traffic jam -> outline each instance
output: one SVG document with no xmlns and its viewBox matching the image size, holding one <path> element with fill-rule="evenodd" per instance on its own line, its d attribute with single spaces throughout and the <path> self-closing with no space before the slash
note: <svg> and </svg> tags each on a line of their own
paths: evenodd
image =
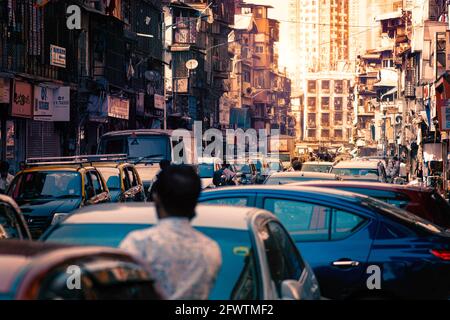
<svg viewBox="0 0 450 320">
<path fill-rule="evenodd" d="M 244 153 L 244 157 L 226 156 L 197 157 L 196 162 L 190 162 L 185 152 L 180 163 L 175 158 L 176 144 L 169 133 L 158 130 L 136 130 L 106 133 L 100 140 L 97 154 L 52 158 L 31 158 L 21 165 L 21 169 L 13 178 L 8 172 L 6 163 L 2 163 L 1 179 L 8 187 L 0 197 L 0 299 L 77 300 L 103 299 L 238 300 L 273 300 L 450 299 L 450 203 L 438 190 L 408 179 L 403 173 L 401 164 L 379 156 L 362 156 L 344 149 L 331 153 L 318 150 L 303 150 L 290 141 L 277 144 L 289 147 L 264 154 Z"/>
</svg>

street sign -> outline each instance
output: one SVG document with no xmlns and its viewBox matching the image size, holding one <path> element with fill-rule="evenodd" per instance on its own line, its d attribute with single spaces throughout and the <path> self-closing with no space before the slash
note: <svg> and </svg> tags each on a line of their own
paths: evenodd
<svg viewBox="0 0 450 320">
<path fill-rule="evenodd" d="M 186 68 L 189 70 L 193 70 L 197 68 L 199 63 L 198 62 L 197 60 L 193 59 L 186 61 Z"/>
<path fill-rule="evenodd" d="M 50 52 L 51 50 L 50 57 L 50 65 L 58 67 L 65 68 L 66 66 L 66 50 L 65 48 L 53 45 L 50 45 Z"/>
</svg>

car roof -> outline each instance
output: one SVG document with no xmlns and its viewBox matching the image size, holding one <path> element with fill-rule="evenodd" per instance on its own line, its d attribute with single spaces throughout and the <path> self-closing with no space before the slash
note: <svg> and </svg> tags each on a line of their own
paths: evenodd
<svg viewBox="0 0 450 320">
<path fill-rule="evenodd" d="M 52 171 L 59 171 L 76 172 L 80 171 L 82 169 L 89 169 L 89 167 L 85 167 L 85 166 L 81 167 L 80 165 L 33 165 L 33 166 L 25 168 L 22 172 L 31 172 Z"/>
<path fill-rule="evenodd" d="M 298 171 L 295 171 L 291 172 L 283 172 L 275 173 L 270 176 L 270 178 L 292 178 L 297 177 L 316 178 L 329 178 L 336 179 L 336 175 L 331 173 L 310 172 Z"/>
<path fill-rule="evenodd" d="M 156 129 L 140 129 L 138 130 L 131 130 L 115 131 L 104 134 L 103 137 L 114 137 L 127 136 L 138 135 L 136 136 L 143 135 L 152 135 L 156 136 L 161 135 L 169 136 L 170 132 Z"/>
<path fill-rule="evenodd" d="M 331 166 L 335 163 L 331 162 L 323 162 L 315 161 L 311 161 L 309 162 L 304 162 L 303 165 L 316 165 Z"/>
<path fill-rule="evenodd" d="M 62 224 L 136 224 L 155 225 L 158 221 L 156 210 L 153 204 L 147 203 L 127 203 L 115 204 L 109 203 L 100 205 L 85 207 L 77 211 L 62 222 Z M 196 218 L 192 221 L 192 225 L 196 227 L 206 227 L 227 229 L 248 230 L 248 221 L 249 217 L 263 210 L 245 207 L 216 206 L 208 205 L 199 205 L 196 209 Z"/>
<path fill-rule="evenodd" d="M 218 193 L 227 193 L 244 194 L 260 192 L 275 193 L 283 194 L 290 193 L 307 195 L 313 198 L 317 198 L 317 196 L 339 199 L 353 203 L 361 202 L 359 200 L 367 197 L 356 193 L 344 191 L 333 189 L 327 189 L 316 187 L 303 187 L 301 188 L 289 185 L 272 186 L 270 185 L 260 185 L 229 187 L 224 188 L 207 190 L 203 191 L 203 195 Z"/>
<path fill-rule="evenodd" d="M 291 186 L 303 186 L 326 187 L 339 187 L 358 188 L 362 188 L 374 190 L 399 191 L 404 191 L 427 192 L 431 192 L 432 190 L 431 188 L 416 186 L 401 185 L 384 183 L 368 182 L 346 181 L 347 180 L 339 181 L 333 181 L 314 181 L 296 182 L 288 185 Z"/>
<path fill-rule="evenodd" d="M 365 161 L 342 161 L 336 164 L 333 168 L 340 169 L 377 169 L 379 164 L 382 161 L 377 160 L 373 161 L 369 160 Z"/>
</svg>

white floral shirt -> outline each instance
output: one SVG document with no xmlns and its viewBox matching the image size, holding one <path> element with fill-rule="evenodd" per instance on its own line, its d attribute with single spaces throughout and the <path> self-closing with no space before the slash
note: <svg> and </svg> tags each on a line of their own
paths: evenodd
<svg viewBox="0 0 450 320">
<path fill-rule="evenodd" d="M 193 228 L 188 219 L 178 218 L 164 218 L 155 227 L 130 233 L 123 241 L 119 247 L 139 257 L 148 263 L 155 281 L 165 296 L 172 300 L 204 300 L 208 298 L 222 264 L 221 252 L 218 244 Z"/>
</svg>

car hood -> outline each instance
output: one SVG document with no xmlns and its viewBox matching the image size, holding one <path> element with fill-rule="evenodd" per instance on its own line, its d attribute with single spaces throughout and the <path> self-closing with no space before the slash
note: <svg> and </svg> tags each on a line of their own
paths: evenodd
<svg viewBox="0 0 450 320">
<path fill-rule="evenodd" d="M 76 209 L 80 206 L 82 201 L 81 198 L 76 198 L 72 199 L 43 199 L 25 200 L 21 200 L 17 201 L 24 215 L 41 216 L 51 215 L 55 213 L 69 213 Z"/>
</svg>

